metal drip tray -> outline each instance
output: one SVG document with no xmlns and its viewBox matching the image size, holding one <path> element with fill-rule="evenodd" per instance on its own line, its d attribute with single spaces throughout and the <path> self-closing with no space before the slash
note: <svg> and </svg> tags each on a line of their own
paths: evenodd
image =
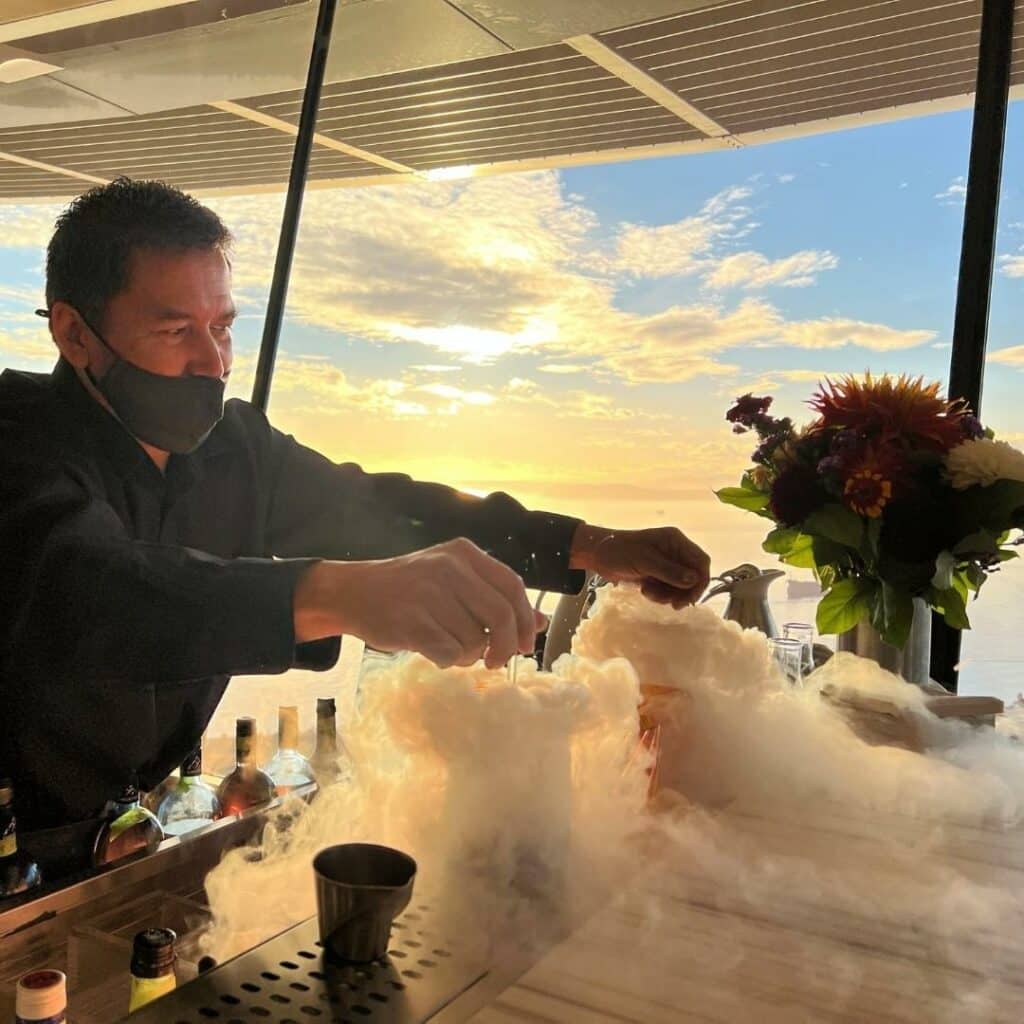
<svg viewBox="0 0 1024 1024">
<path fill-rule="evenodd" d="M 306 921 L 204 975 L 131 1016 L 131 1024 L 202 1024 L 215 1019 L 227 1024 L 251 1024 L 255 1020 L 277 1021 L 281 1024 L 311 1024 L 315 1021 L 336 1024 L 407 1024 L 426 1021 L 487 974 L 487 966 L 452 939 L 434 932 L 429 905 L 416 905 L 400 917 L 393 927 L 391 948 L 385 960 L 362 966 L 338 965 L 323 956 L 315 917 Z"/>
</svg>

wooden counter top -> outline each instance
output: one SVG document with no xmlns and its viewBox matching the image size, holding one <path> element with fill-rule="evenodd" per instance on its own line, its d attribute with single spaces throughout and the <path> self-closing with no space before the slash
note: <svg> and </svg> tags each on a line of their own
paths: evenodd
<svg viewBox="0 0 1024 1024">
<path fill-rule="evenodd" d="M 897 819 L 855 819 L 825 813 L 813 824 L 731 813 L 701 825 L 663 867 L 648 872 L 471 1019 L 472 1024 L 607 1024 L 709 1021 L 726 1023 L 857 1022 L 916 1024 L 1020 1024 L 1024 1019 L 1024 832 L 940 826 Z"/>
</svg>

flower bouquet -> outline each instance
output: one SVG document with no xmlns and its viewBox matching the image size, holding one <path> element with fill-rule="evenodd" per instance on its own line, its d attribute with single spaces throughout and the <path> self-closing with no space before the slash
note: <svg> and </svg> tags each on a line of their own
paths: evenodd
<svg viewBox="0 0 1024 1024">
<path fill-rule="evenodd" d="M 968 629 L 967 600 L 1004 561 L 1016 557 L 1011 532 L 1024 526 L 1024 454 L 986 431 L 964 402 L 948 402 L 940 396 L 938 383 L 925 384 L 922 378 L 868 376 L 825 382 L 809 403 L 818 418 L 798 431 L 790 419 L 770 416 L 771 397 L 742 396 L 725 415 L 736 433 L 756 432 L 759 442 L 739 486 L 717 491 L 718 499 L 774 522 L 762 546 L 789 565 L 813 570 L 825 592 L 816 611 L 819 633 L 844 633 L 866 620 L 890 645 L 903 649 L 912 626 L 914 598 L 921 598 L 955 628 Z"/>
</svg>

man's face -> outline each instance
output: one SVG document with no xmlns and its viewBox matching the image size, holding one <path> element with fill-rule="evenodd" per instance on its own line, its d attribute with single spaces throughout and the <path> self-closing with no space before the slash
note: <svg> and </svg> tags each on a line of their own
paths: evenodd
<svg viewBox="0 0 1024 1024">
<path fill-rule="evenodd" d="M 231 295 L 231 272 L 225 256 L 218 250 L 163 251 L 143 249 L 133 255 L 127 287 L 109 301 L 102 324 L 95 325 L 109 345 L 123 358 L 141 368 L 165 376 L 189 375 L 227 378 L 232 364 L 231 327 L 236 314 Z M 89 369 L 100 379 L 113 363 L 113 356 L 89 335 L 86 344 L 89 355 Z"/>
</svg>

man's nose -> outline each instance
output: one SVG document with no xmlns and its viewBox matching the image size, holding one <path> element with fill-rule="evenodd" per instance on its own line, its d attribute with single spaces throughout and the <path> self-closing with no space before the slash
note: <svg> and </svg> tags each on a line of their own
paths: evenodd
<svg viewBox="0 0 1024 1024">
<path fill-rule="evenodd" d="M 197 331 L 187 370 L 189 374 L 222 378 L 230 369 L 232 360 L 230 334 L 220 339 L 209 327 Z"/>
</svg>

